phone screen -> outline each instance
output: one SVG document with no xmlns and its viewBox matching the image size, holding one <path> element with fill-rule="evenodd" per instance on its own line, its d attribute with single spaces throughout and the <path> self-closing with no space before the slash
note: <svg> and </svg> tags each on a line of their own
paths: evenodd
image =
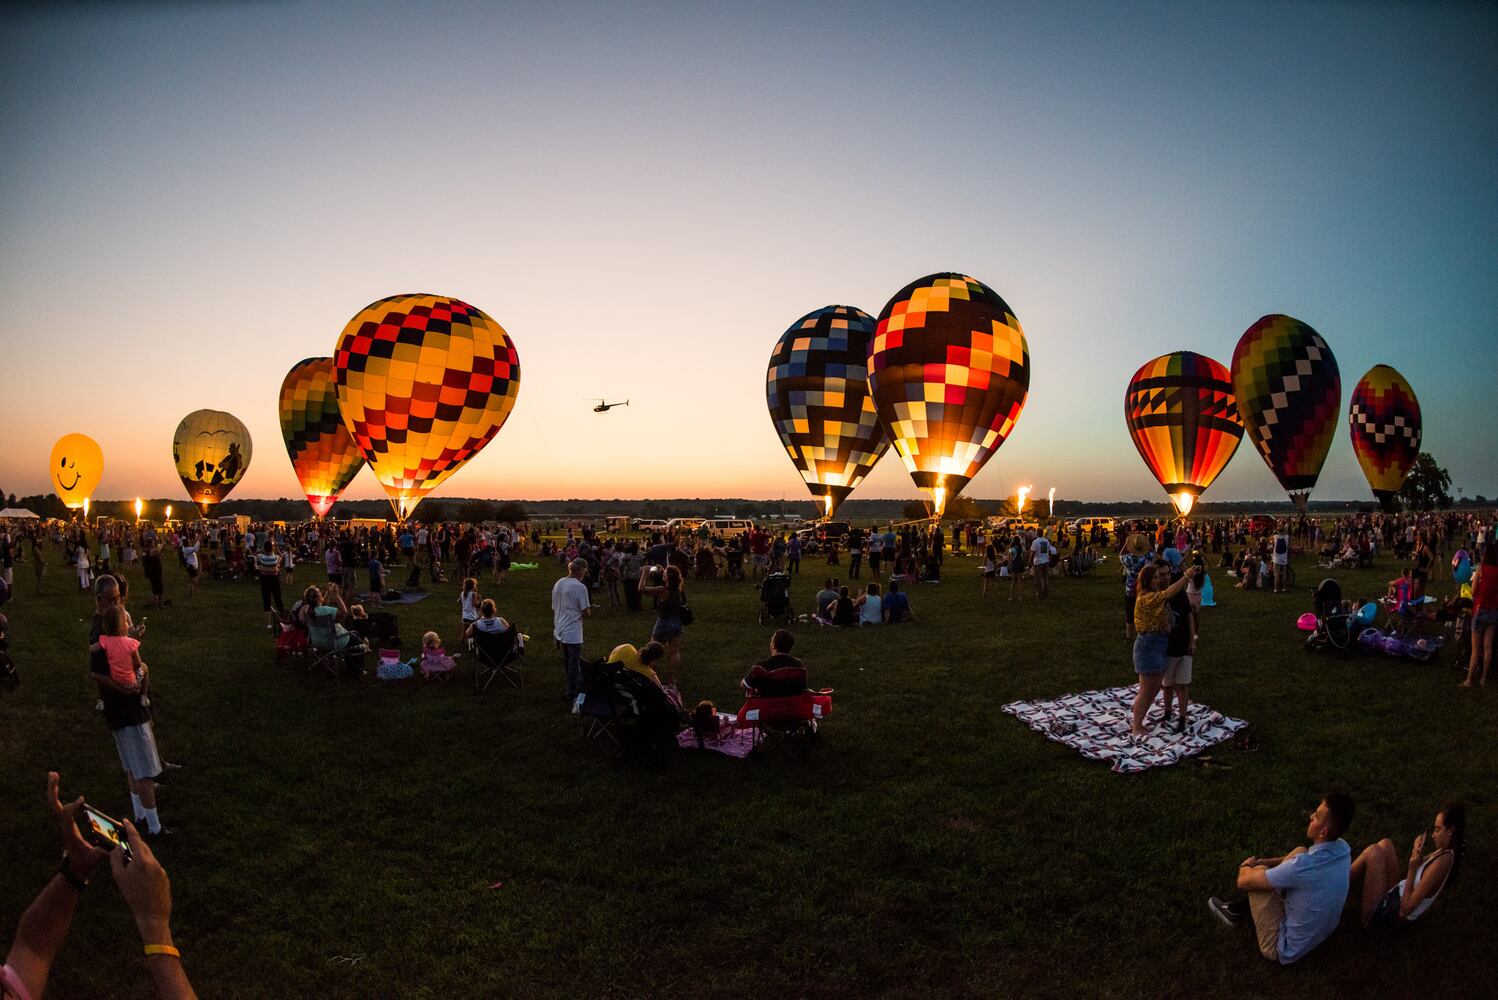
<svg viewBox="0 0 1498 1000">
<path fill-rule="evenodd" d="M 119 823 L 85 803 L 83 812 L 88 828 L 84 831 L 90 841 L 107 850 L 117 847 L 121 850 L 124 858 L 127 862 L 131 860 L 132 854 L 125 831 Z"/>
</svg>

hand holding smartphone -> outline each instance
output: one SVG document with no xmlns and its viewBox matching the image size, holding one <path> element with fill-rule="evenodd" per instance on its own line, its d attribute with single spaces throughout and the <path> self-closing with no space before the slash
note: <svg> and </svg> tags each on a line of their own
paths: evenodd
<svg viewBox="0 0 1498 1000">
<path fill-rule="evenodd" d="M 122 860 L 128 865 L 133 859 L 133 853 L 128 840 L 127 834 L 122 824 L 84 802 L 81 818 L 83 822 L 81 832 L 88 842 L 106 851 L 111 851 L 117 848 L 121 851 Z"/>
</svg>

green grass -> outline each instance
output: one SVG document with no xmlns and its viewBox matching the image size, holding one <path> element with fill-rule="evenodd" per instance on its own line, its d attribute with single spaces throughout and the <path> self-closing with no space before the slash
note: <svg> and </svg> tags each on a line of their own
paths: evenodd
<svg viewBox="0 0 1498 1000">
<path fill-rule="evenodd" d="M 204 997 L 794 997 L 1466 996 L 1498 974 L 1498 934 L 1490 915 L 1498 691 L 1463 692 L 1449 658 L 1434 665 L 1305 655 L 1293 623 L 1306 599 L 1236 592 L 1217 579 L 1220 606 L 1204 619 L 1192 696 L 1251 723 L 1264 742 L 1257 754 L 1224 753 L 1231 771 L 1182 766 L 1124 777 L 1043 738 L 998 710 L 1006 701 L 1131 682 L 1114 566 L 1085 581 L 1055 580 L 1050 602 L 980 600 L 970 559 L 948 562 L 947 583 L 912 592 L 921 624 L 889 630 L 799 629 L 798 646 L 816 684 L 836 687 L 836 710 L 809 759 L 738 760 L 685 751 L 659 771 L 617 761 L 562 712 L 560 663 L 549 642 L 551 565 L 485 589 L 533 637 L 524 689 L 474 694 L 466 682 L 392 689 L 288 672 L 274 663 L 253 584 L 209 584 L 192 600 L 171 566 L 169 609 L 146 610 L 137 571 L 135 613 L 151 618 L 146 645 L 162 751 L 187 765 L 162 793 L 162 816 L 182 830 L 159 850 L 174 882 L 176 939 Z M 1335 784 L 1357 798 L 1354 849 L 1387 834 L 1405 851 L 1445 796 L 1470 802 L 1471 845 L 1463 878 L 1413 930 L 1379 943 L 1346 926 L 1318 953 L 1286 970 L 1262 961 L 1249 938 L 1212 921 L 1204 899 L 1230 889 L 1237 860 L 1294 847 L 1322 789 Z M 120 769 L 86 674 L 85 633 L 90 607 L 54 550 L 44 598 L 32 597 L 29 565 L 16 567 L 19 596 L 7 609 L 24 685 L 0 696 L 0 902 L 5 935 L 55 864 L 56 842 L 41 799 L 46 769 L 62 769 L 65 795 L 83 794 L 105 811 L 128 811 Z M 54 973 L 51 997 L 150 997 L 130 918 L 106 877 L 90 889 Z M 696 620 L 684 648 L 685 693 L 737 708 L 736 680 L 767 643 L 750 585 L 691 585 Z M 589 656 L 647 636 L 651 618 L 603 608 L 587 624 Z M 398 609 L 408 643 L 424 630 L 455 631 L 456 586 L 443 586 L 427 601 Z M 1349 593 L 1370 593 L 1394 572 L 1390 561 L 1370 572 L 1340 574 Z M 804 608 L 825 571 L 811 559 L 794 592 Z M 1302 560 L 1302 591 L 1319 574 Z"/>
</svg>

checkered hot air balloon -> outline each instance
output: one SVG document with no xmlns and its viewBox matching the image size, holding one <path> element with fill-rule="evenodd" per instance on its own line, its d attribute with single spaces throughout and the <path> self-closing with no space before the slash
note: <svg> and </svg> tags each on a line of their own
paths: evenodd
<svg viewBox="0 0 1498 1000">
<path fill-rule="evenodd" d="M 1289 316 L 1274 314 L 1262 317 L 1243 334 L 1235 349 L 1231 365 L 1234 391 L 1247 434 L 1295 505 L 1303 512 L 1332 442 L 1340 412 L 1340 378 L 1337 363 L 1325 340 L 1313 328 Z"/>
<path fill-rule="evenodd" d="M 1125 416 L 1133 442 L 1148 467 L 1168 493 L 1181 516 L 1187 516 L 1195 502 L 1227 465 L 1243 436 L 1243 423 L 1237 410 L 1230 373 L 1226 367 L 1212 359 L 1191 351 L 1169 353 L 1146 363 L 1134 375 L 1126 390 Z"/>
<path fill-rule="evenodd" d="M 337 400 L 335 365 L 332 358 L 308 358 L 295 365 L 283 380 L 279 400 L 279 420 L 291 463 L 309 503 L 317 517 L 324 517 L 365 462 L 343 422 Z"/>
<path fill-rule="evenodd" d="M 1419 403 L 1409 383 L 1392 366 L 1376 365 L 1363 376 L 1353 391 L 1349 413 L 1349 423 L 1354 452 L 1375 495 L 1387 509 L 1419 456 L 1422 437 L 1422 421 Z"/>
<path fill-rule="evenodd" d="M 780 337 L 770 357 L 766 386 L 768 408 L 778 434 L 812 495 L 822 500 L 824 516 L 832 518 L 839 504 L 858 486 L 888 447 L 868 390 L 868 348 L 876 324 L 871 316 L 850 306 L 828 306 L 803 316 Z"/>
<path fill-rule="evenodd" d="M 398 518 L 407 519 L 420 499 L 458 470 L 496 435 L 515 405 L 520 379 L 519 356 L 504 329 L 484 312 L 459 300 L 428 294 L 412 294 L 387 297 L 364 308 L 347 323 L 334 354 L 338 403 L 346 428 L 388 495 Z"/>
<path fill-rule="evenodd" d="M 977 279 L 956 273 L 938 273 L 916 280 L 898 292 L 883 308 L 869 351 L 869 384 L 880 422 L 917 486 L 931 497 L 934 516 L 939 519 L 948 500 L 958 495 L 1012 431 L 1026 400 L 1030 375 L 1029 349 L 1018 321 L 1003 299 Z"/>
<path fill-rule="evenodd" d="M 179 424 L 173 437 L 173 456 L 177 471 L 192 500 L 203 517 L 208 517 L 215 506 L 224 499 L 245 474 L 252 455 L 252 443 L 248 430 L 239 419 L 226 412 L 203 409 L 188 414 Z"/>
</svg>

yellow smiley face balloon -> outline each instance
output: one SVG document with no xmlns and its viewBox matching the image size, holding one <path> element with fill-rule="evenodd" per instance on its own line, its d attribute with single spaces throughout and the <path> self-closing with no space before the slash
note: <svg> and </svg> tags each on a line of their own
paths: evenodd
<svg viewBox="0 0 1498 1000">
<path fill-rule="evenodd" d="M 49 464 L 49 475 L 53 488 L 66 507 L 70 509 L 82 508 L 86 499 L 90 498 L 98 487 L 104 466 L 102 451 L 98 443 L 87 435 L 72 433 L 61 437 L 52 448 Z"/>
</svg>

